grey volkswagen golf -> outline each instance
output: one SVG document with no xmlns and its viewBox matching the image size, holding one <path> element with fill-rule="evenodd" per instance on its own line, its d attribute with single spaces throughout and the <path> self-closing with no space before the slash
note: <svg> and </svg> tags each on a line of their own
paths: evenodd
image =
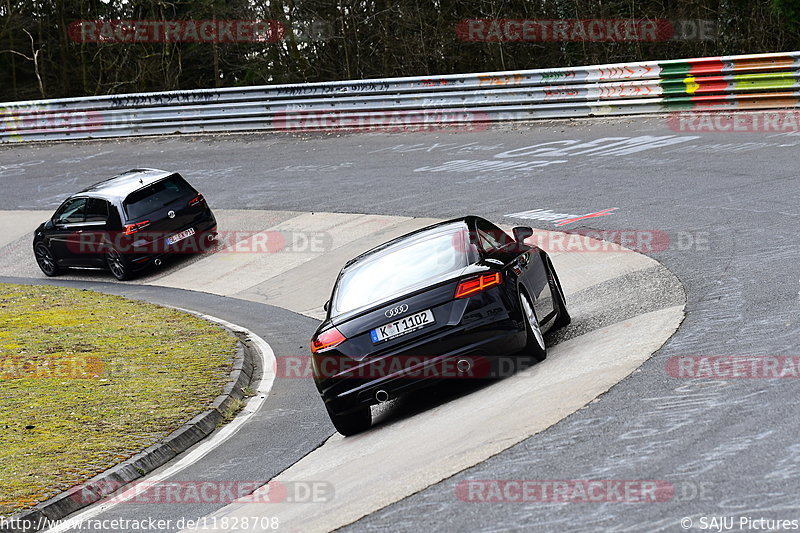
<svg viewBox="0 0 800 533">
<path fill-rule="evenodd" d="M 134 169 L 98 183 L 68 197 L 55 212 L 53 216 L 38 227 L 34 234 L 33 249 L 37 264 L 45 275 L 54 276 L 69 268 L 107 269 L 119 280 L 131 279 L 137 273 L 151 265 L 160 265 L 164 255 L 179 253 L 200 253 L 214 247 L 217 233 L 216 220 L 204 197 L 177 173 L 153 169 Z"/>
</svg>

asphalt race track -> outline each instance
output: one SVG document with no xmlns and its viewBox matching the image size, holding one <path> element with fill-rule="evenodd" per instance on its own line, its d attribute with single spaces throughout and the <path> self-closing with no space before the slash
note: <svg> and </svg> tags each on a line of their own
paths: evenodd
<svg viewBox="0 0 800 533">
<path fill-rule="evenodd" d="M 570 289 L 562 274 L 568 302 L 581 318 L 560 336 L 548 338 L 554 357 L 529 369 L 534 376 L 557 364 L 569 369 L 568 343 L 607 331 L 622 344 L 640 340 L 616 325 L 684 306 L 685 318 L 675 334 L 634 372 L 580 410 L 522 440 L 516 440 L 434 482 L 415 485 L 404 478 L 380 479 L 364 471 L 371 492 L 397 495 L 359 519 L 355 516 L 322 526 L 356 531 L 483 530 L 530 529 L 584 531 L 679 531 L 684 517 L 728 516 L 796 520 L 799 467 L 797 379 L 678 379 L 667 372 L 667 361 L 676 356 L 798 356 L 800 292 L 797 156 L 800 136 L 788 134 L 675 132 L 661 117 L 491 127 L 474 133 L 334 134 L 181 137 L 0 147 L 1 210 L 7 231 L 1 240 L 0 281 L 42 281 L 29 248 L 30 230 L 69 193 L 127 168 L 150 167 L 180 170 L 224 216 L 229 228 L 243 229 L 279 226 L 287 231 L 313 231 L 332 236 L 333 244 L 323 245 L 326 266 L 299 250 L 286 264 L 218 255 L 219 267 L 237 274 L 228 286 L 202 276 L 201 261 L 188 260 L 130 284 L 110 283 L 111 276 L 92 273 L 67 276 L 56 281 L 198 310 L 245 326 L 267 340 L 278 355 L 304 355 L 334 273 L 348 252 L 424 222 L 473 213 L 507 226 L 524 224 L 545 230 L 631 230 L 668 237 L 668 245 L 646 254 L 660 263 L 620 271 L 595 284 Z M 181 475 L 191 480 L 269 480 L 290 467 L 313 476 L 313 460 L 339 461 L 343 449 L 329 422 L 309 380 L 277 380 L 262 411 L 230 441 Z M 460 499 L 456 487 L 471 480 L 664 480 L 675 489 L 671 497 L 655 502 L 473 502 Z M 456 411 L 458 405 L 493 404 L 492 391 L 514 386 L 517 376 L 487 387 L 450 387 L 435 399 L 415 398 L 375 429 L 352 440 L 377 446 L 409 426 L 452 410 L 457 418 L 439 417 L 438 424 L 467 424 L 484 417 L 483 409 Z M 119 505 L 103 515 L 189 517 L 227 513 L 220 505 Z M 451 457 L 451 449 L 426 449 L 429 465 L 407 465 L 392 455 L 378 456 L 385 468 L 429 469 Z M 627 260 L 600 251 L 576 254 L 587 264 L 613 269 Z M 572 218 L 614 208 L 610 213 L 557 226 L 541 219 L 545 209 Z M 530 402 L 524 405 L 534 418 L 548 408 L 544 403 Z M 288 274 L 278 286 L 270 282 L 270 269 Z M 348 461 L 373 467 L 375 463 L 355 454 Z M 309 226 L 310 213 L 321 213 L 319 227 Z M 316 267 L 325 272 L 322 280 L 307 279 Z M 304 531 L 302 517 L 285 528 Z M 235 280 L 261 276 L 254 285 Z M 582 393 L 583 382 L 575 381 L 575 397 Z"/>
</svg>

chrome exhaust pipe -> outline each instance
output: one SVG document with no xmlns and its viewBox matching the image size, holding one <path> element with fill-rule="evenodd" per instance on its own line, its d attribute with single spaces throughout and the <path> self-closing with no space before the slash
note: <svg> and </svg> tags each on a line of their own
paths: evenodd
<svg viewBox="0 0 800 533">
<path fill-rule="evenodd" d="M 459 372 L 464 373 L 468 373 L 471 368 L 471 361 L 467 359 L 459 359 L 456 364 L 456 367 Z"/>
<path fill-rule="evenodd" d="M 380 390 L 376 392 L 375 396 L 376 400 L 380 403 L 385 403 L 389 398 L 389 393 L 384 390 Z"/>
<path fill-rule="evenodd" d="M 161 266 L 162 264 L 162 260 L 160 258 L 156 258 L 154 262 L 155 266 Z"/>
</svg>

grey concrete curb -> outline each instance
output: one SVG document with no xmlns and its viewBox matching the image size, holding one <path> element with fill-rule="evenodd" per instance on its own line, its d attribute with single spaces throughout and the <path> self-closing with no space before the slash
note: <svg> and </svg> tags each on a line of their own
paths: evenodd
<svg viewBox="0 0 800 533">
<path fill-rule="evenodd" d="M 215 398 L 207 409 L 182 425 L 162 440 L 81 484 L 71 488 L 25 511 L 20 512 L 3 519 L 4 527 L 0 528 L 0 533 L 32 533 L 43 529 L 50 521 L 62 519 L 71 514 L 98 501 L 122 488 L 129 483 L 152 472 L 212 433 L 224 419 L 231 405 L 245 396 L 245 388 L 250 384 L 255 371 L 256 348 L 244 332 L 226 330 L 239 339 L 229 379 L 220 395 Z"/>
</svg>

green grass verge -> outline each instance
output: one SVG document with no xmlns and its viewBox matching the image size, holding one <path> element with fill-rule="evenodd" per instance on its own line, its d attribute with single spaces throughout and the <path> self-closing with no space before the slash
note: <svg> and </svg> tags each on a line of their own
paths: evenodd
<svg viewBox="0 0 800 533">
<path fill-rule="evenodd" d="M 227 380 L 237 341 L 223 329 L 195 316 L 150 304 L 84 290 L 45 286 L 0 285 L 0 515 L 6 515 L 34 505 L 109 468 L 163 438 L 206 407 L 219 393 Z"/>
</svg>

